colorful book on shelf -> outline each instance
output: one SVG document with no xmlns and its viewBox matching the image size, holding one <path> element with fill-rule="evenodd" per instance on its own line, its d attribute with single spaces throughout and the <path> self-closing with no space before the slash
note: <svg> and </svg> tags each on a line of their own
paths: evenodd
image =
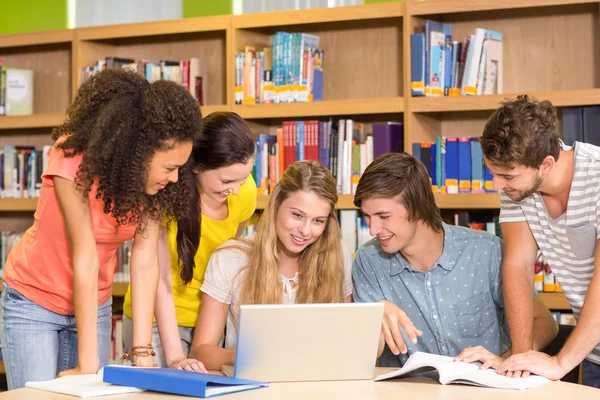
<svg viewBox="0 0 600 400">
<path fill-rule="evenodd" d="M 426 54 L 425 49 L 425 33 L 418 33 L 414 34 L 411 34 L 411 92 L 412 96 L 416 97 L 425 95 L 425 58 Z"/>
<path fill-rule="evenodd" d="M 103 381 L 115 385 L 121 385 L 165 393 L 205 398 L 236 392 L 264 388 L 270 386 L 267 382 L 239 379 L 229 377 L 168 368 L 126 368 L 114 366 L 106 366 L 104 370 Z"/>
<path fill-rule="evenodd" d="M 3 111 L 0 109 L 0 115 L 4 114 L 10 116 L 25 115 L 29 115 L 33 114 L 33 71 L 29 69 L 24 69 L 4 66 L 0 69 L 2 85 L 0 90 L 3 92 L 2 99 Z"/>
</svg>

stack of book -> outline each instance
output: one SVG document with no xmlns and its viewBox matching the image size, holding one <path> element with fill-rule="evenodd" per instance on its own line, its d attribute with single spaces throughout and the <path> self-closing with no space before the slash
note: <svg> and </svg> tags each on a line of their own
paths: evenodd
<svg viewBox="0 0 600 400">
<path fill-rule="evenodd" d="M 137 72 L 151 82 L 158 80 L 169 80 L 178 83 L 187 88 L 190 93 L 194 96 L 201 106 L 207 104 L 207 86 L 208 66 L 206 62 L 193 57 L 189 60 L 180 61 L 158 60 L 137 60 L 126 58 L 108 57 L 104 60 L 98 60 L 95 65 L 81 68 L 81 81 L 84 81 L 94 74 L 107 68 L 112 68 L 125 69 Z"/>
<path fill-rule="evenodd" d="M 475 29 L 474 34 L 465 37 L 463 41 L 452 41 L 452 25 L 430 20 L 425 20 L 424 32 L 411 34 L 411 90 L 412 96 L 436 96 L 485 95 L 502 93 L 503 80 L 502 33 L 480 28 Z"/>
<path fill-rule="evenodd" d="M 319 48 L 320 37 L 305 33 L 297 33 L 277 32 L 272 38 L 272 47 L 257 49 L 252 46 L 245 46 L 243 50 L 235 53 L 235 84 L 234 91 L 236 104 L 308 102 L 323 100 L 323 63 L 324 51 Z"/>
</svg>

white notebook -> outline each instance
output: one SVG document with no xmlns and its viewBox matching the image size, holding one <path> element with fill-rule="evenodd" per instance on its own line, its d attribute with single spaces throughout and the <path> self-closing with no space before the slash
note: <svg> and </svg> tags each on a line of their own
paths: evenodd
<svg viewBox="0 0 600 400">
<path fill-rule="evenodd" d="M 548 378 L 532 375 L 526 378 L 511 378 L 498 374 L 492 369 L 480 370 L 481 363 L 475 363 L 455 362 L 452 357 L 448 357 L 421 352 L 417 352 L 412 354 L 402 368 L 376 377 L 374 381 L 377 381 L 411 375 L 416 373 L 437 370 L 439 374 L 439 381 L 443 384 L 464 384 L 494 388 L 507 389 L 517 389 L 522 390 L 538 386 L 549 382 Z"/>
<path fill-rule="evenodd" d="M 133 387 L 114 385 L 103 382 L 103 369 L 96 374 L 84 374 L 67 376 L 46 381 L 28 382 L 24 386 L 31 388 L 53 392 L 79 397 L 84 398 L 101 396 L 143 392 L 143 390 Z"/>
</svg>

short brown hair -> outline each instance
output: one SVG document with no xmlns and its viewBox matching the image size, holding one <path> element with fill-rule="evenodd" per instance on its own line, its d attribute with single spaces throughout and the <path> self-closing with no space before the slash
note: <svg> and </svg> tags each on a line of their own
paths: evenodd
<svg viewBox="0 0 600 400">
<path fill-rule="evenodd" d="M 558 160 L 560 152 L 559 122 L 556 109 L 549 101 L 538 101 L 534 98 L 526 95 L 519 95 L 516 100 L 505 100 L 500 108 L 495 111 L 486 124 L 482 135 L 480 139 L 481 147 L 487 162 L 504 169 L 511 169 L 518 165 L 534 168 L 538 168 L 548 154 Z"/>
<path fill-rule="evenodd" d="M 422 221 L 436 231 L 440 231 L 442 227 L 442 220 L 439 209 L 436 204 L 427 170 L 421 161 L 406 153 L 389 153 L 379 157 L 368 166 L 361 177 L 357 187 L 353 203 L 360 208 L 363 200 L 373 198 L 392 198 L 399 196 L 400 203 L 407 209 L 410 222 Z"/>
</svg>

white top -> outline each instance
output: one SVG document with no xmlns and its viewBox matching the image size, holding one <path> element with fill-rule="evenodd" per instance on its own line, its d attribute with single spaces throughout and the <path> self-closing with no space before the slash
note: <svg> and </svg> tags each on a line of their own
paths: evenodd
<svg viewBox="0 0 600 400">
<path fill-rule="evenodd" d="M 515 222 L 527 222 L 536 241 L 565 294 L 577 320 L 585 300 L 594 269 L 596 241 L 600 238 L 600 232 L 598 228 L 600 224 L 600 148 L 590 144 L 575 142 L 574 171 L 566 212 L 554 219 L 549 215 L 542 196 L 538 191 L 519 203 L 514 202 L 502 192 L 501 201 L 500 223 Z M 600 363 L 600 342 L 586 358 L 595 363 Z M 572 149 L 561 143 L 563 151 Z"/>
<path fill-rule="evenodd" d="M 222 248 L 234 245 L 249 246 L 237 240 L 232 239 L 221 245 L 212 255 L 208 263 L 201 289 L 202 292 L 209 295 L 218 301 L 229 305 L 226 328 L 225 349 L 235 349 L 237 338 L 238 315 L 241 290 L 240 284 L 243 273 L 237 274 L 248 262 L 248 258 L 245 252 L 237 248 Z M 353 290 L 351 273 L 352 263 L 352 256 L 342 243 L 342 249 L 344 264 L 344 297 L 351 295 Z M 298 272 L 291 279 L 281 275 L 283 298 L 283 304 L 294 304 L 296 296 L 296 286 L 291 283 L 297 284 Z"/>
</svg>

